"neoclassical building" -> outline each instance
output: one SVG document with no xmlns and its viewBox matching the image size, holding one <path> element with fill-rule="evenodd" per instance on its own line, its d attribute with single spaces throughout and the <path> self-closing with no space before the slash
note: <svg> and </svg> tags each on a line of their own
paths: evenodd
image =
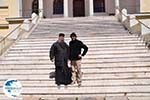
<svg viewBox="0 0 150 100">
<path fill-rule="evenodd" d="M 31 16 L 33 12 L 37 13 L 41 17 L 47 18 L 66 17 L 76 17 L 93 16 L 110 15 L 114 15 L 115 13 L 115 9 L 118 8 L 122 9 L 125 8 L 128 10 L 128 13 L 135 13 L 146 12 L 150 11 L 149 2 L 149 0 L 0 0 L 0 33 L 7 33 L 9 25 L 8 21 L 6 21 L 6 18 L 18 18 L 31 17 Z"/>
<path fill-rule="evenodd" d="M 110 15 L 114 15 L 115 13 L 116 6 L 117 1 L 119 1 L 119 4 L 120 8 L 127 8 L 130 13 L 135 13 L 140 12 L 140 0 L 26 0 L 22 0 L 22 6 L 23 16 L 29 16 L 31 12 L 31 8 L 33 11 L 34 7 L 36 9 L 40 9 L 39 13 L 40 12 L 42 11 L 42 15 L 46 18 L 61 17 L 75 17 L 92 16 L 99 16 L 107 14 Z M 39 12 L 37 11 L 36 11 L 37 13 Z"/>
<path fill-rule="evenodd" d="M 23 9 L 22 9 L 24 17 L 25 16 L 29 16 L 30 12 L 31 14 L 31 9 L 40 9 L 39 13 L 41 10 L 42 12 L 44 17 L 48 18 L 57 17 L 76 17 L 91 16 L 96 15 L 111 14 L 115 14 L 115 0 L 24 0 L 22 1 L 23 5 Z M 37 12 L 38 14 L 38 11 Z"/>
<path fill-rule="evenodd" d="M 34 12 L 46 18 L 63 17 L 75 17 L 94 16 L 99 16 L 107 14 L 110 15 L 116 14 L 115 13 L 116 6 L 118 2 L 118 4 L 120 8 L 127 8 L 130 14 L 131 13 L 138 13 L 142 11 L 142 7 L 143 7 L 146 5 L 144 3 L 141 8 L 141 4 L 144 2 L 142 1 L 146 2 L 147 0 L 0 0 L 0 9 L 6 9 L 5 12 L 6 17 L 30 17 L 33 11 Z M 0 13 L 2 14 L 1 11 Z"/>
<path fill-rule="evenodd" d="M 116 0 L 13 0 L 9 2 L 11 2 L 17 1 L 18 3 L 19 8 L 18 8 L 20 15 L 25 16 L 30 16 L 33 11 L 37 13 L 40 13 L 40 11 L 45 18 L 62 17 L 75 17 L 92 16 L 97 16 L 101 15 L 106 14 L 110 15 L 115 14 L 115 10 Z M 140 0 L 119 0 L 120 4 L 120 7 L 125 7 L 129 9 L 129 12 L 134 13 L 139 12 Z M 10 3 L 12 4 L 14 3 Z"/>
</svg>

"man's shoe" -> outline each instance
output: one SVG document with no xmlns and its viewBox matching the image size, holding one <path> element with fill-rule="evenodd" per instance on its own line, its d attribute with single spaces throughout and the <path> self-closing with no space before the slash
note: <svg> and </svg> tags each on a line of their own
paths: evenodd
<svg viewBox="0 0 150 100">
<path fill-rule="evenodd" d="M 78 83 L 78 87 L 81 87 L 81 83 Z"/>
<path fill-rule="evenodd" d="M 62 87 L 59 85 L 57 85 L 57 88 L 60 89 Z"/>
<path fill-rule="evenodd" d="M 69 88 L 67 87 L 69 86 L 65 85 L 65 89 Z"/>
<path fill-rule="evenodd" d="M 73 85 L 77 82 L 74 81 L 70 84 Z"/>
</svg>

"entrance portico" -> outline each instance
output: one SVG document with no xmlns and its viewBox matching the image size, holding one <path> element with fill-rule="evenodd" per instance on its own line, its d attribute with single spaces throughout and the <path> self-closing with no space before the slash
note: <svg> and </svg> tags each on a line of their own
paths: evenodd
<svg viewBox="0 0 150 100">
<path fill-rule="evenodd" d="M 27 15 L 31 13 L 34 5 L 33 6 L 33 2 L 38 1 L 39 4 L 36 6 L 39 6 L 34 8 L 39 8 L 40 10 L 39 12 L 41 16 L 43 16 L 47 18 L 62 17 L 75 17 L 92 16 L 104 14 L 114 14 L 115 12 L 115 0 L 30 0 L 30 2 L 28 2 L 25 0 L 23 0 L 23 10 L 24 15 Z M 30 11 L 27 10 L 30 9 Z M 28 12 L 28 13 L 25 12 L 29 11 Z"/>
</svg>

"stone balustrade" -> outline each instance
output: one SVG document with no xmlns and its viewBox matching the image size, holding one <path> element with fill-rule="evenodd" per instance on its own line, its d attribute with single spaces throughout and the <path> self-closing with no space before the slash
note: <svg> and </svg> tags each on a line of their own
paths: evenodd
<svg viewBox="0 0 150 100">
<path fill-rule="evenodd" d="M 127 9 L 122 9 L 120 12 L 119 9 L 117 9 L 116 12 L 116 17 L 118 18 L 118 22 L 119 20 L 127 30 L 132 34 L 138 35 L 138 36 L 142 38 L 142 40 L 147 44 L 145 45 L 150 44 L 150 14 L 128 14 Z"/>
<path fill-rule="evenodd" d="M 15 41 L 16 40 L 19 38 L 22 38 L 20 37 L 24 34 L 30 33 L 29 32 L 38 21 L 38 17 L 39 18 L 34 12 L 32 15 L 32 18 L 9 18 L 5 19 L 9 22 L 9 28 L 10 32 L 6 36 L 1 38 L 0 43 L 0 55 L 2 55 Z"/>
</svg>

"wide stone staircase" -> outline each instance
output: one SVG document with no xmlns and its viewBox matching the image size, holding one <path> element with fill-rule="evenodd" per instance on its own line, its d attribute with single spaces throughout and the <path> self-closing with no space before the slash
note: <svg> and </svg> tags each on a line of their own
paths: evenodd
<svg viewBox="0 0 150 100">
<path fill-rule="evenodd" d="M 43 98 L 40 100 L 56 100 L 61 97 L 75 98 L 77 99 L 59 99 L 62 100 L 82 100 L 76 97 L 89 97 L 98 98 L 93 100 L 106 100 L 150 100 L 149 95 L 150 97 L 150 53 L 139 38 L 134 35 L 130 35 L 116 19 L 114 16 L 102 16 L 100 17 L 69 18 L 42 19 L 38 25 L 32 33 L 26 38 L 20 40 L 15 43 L 9 50 L 5 55 L 0 58 L 0 100 L 11 100 L 6 97 L 3 92 L 2 87 L 5 80 L 10 79 L 18 79 L 22 83 L 23 87 L 22 95 L 25 100 L 38 100 L 39 98 Z M 59 90 L 56 86 L 54 80 L 49 78 L 49 73 L 54 71 L 54 65 L 49 59 L 49 50 L 53 42 L 57 41 L 57 37 L 60 32 L 64 32 L 66 35 L 66 42 L 68 43 L 70 40 L 69 36 L 71 32 L 76 32 L 78 35 L 78 39 L 81 39 L 89 48 L 87 55 L 83 58 L 82 62 L 83 80 L 82 85 L 80 88 L 76 85 L 69 85 L 68 88 L 62 86 Z M 81 99 L 84 100 L 91 100 L 93 99 Z M 116 98 L 121 96 L 122 98 L 118 99 Z M 123 98 L 124 95 L 127 99 Z M 111 98 L 112 95 L 115 98 Z"/>
</svg>

